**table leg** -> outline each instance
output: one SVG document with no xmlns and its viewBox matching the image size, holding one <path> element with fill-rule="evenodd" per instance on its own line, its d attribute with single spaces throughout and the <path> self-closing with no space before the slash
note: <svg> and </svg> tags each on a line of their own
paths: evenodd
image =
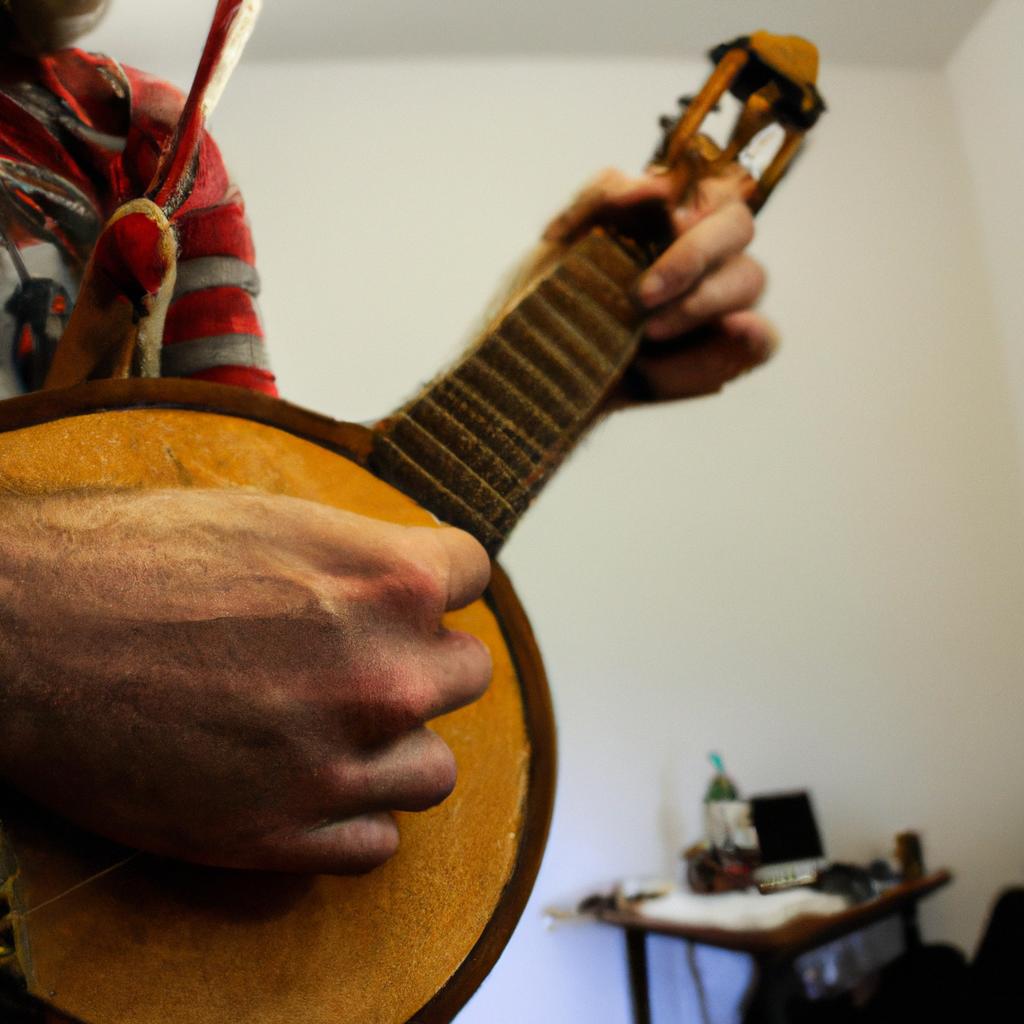
<svg viewBox="0 0 1024 1024">
<path fill-rule="evenodd" d="M 918 918 L 918 910 L 916 901 L 905 907 L 901 914 L 905 947 L 907 951 L 918 949 L 922 944 Z"/>
<path fill-rule="evenodd" d="M 798 981 L 790 961 L 775 961 L 771 958 L 756 958 L 755 977 L 753 987 L 743 1011 L 743 1024 L 787 1024 L 789 1017 L 786 1007 L 788 1002 L 799 989 Z"/>
<path fill-rule="evenodd" d="M 646 940 L 646 932 L 638 929 L 627 929 L 625 935 L 633 1011 L 634 1024 L 651 1024 L 651 1017 L 648 980 L 648 970 Z"/>
<path fill-rule="evenodd" d="M 709 1024 L 710 1020 L 705 988 L 696 956 L 696 944 L 690 940 L 686 940 L 686 958 L 697 1001 L 701 1024 Z"/>
</svg>

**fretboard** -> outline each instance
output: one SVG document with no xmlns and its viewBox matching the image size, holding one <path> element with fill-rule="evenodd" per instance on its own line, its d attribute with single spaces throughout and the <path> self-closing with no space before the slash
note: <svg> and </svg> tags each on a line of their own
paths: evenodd
<svg viewBox="0 0 1024 1024">
<path fill-rule="evenodd" d="M 639 248 L 595 228 L 570 248 L 456 364 L 377 428 L 369 468 L 445 521 L 471 532 L 494 556 L 535 496 L 600 412 L 634 356 L 638 343 L 640 316 L 629 292 L 647 263 Z"/>
</svg>

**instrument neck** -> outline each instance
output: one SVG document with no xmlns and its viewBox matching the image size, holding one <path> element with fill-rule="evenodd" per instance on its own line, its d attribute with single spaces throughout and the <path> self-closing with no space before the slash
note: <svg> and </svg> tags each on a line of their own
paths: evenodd
<svg viewBox="0 0 1024 1024">
<path fill-rule="evenodd" d="M 631 297 L 631 288 L 650 260 L 643 248 L 597 227 L 577 242 L 471 347 L 458 363 L 377 427 L 369 467 L 446 522 L 471 532 L 495 556 L 524 512 L 607 403 L 637 351 L 642 317 Z"/>
</svg>

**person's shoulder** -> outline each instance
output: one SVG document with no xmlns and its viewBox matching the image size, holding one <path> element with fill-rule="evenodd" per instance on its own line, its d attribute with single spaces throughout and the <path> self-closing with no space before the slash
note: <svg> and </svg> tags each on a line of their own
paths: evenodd
<svg viewBox="0 0 1024 1024">
<path fill-rule="evenodd" d="M 36 82 L 57 97 L 75 118 L 96 131 L 113 136 L 125 136 L 130 123 L 133 98 L 133 87 L 128 69 L 109 56 L 70 47 L 38 58 L 33 62 L 37 65 Z"/>
<path fill-rule="evenodd" d="M 107 55 L 70 47 L 37 59 L 38 73 L 34 76 L 78 115 L 98 129 L 116 135 L 125 135 L 132 125 L 142 125 L 150 134 L 163 135 L 176 124 L 184 103 L 184 93 L 174 85 L 154 75 L 122 63 Z"/>
</svg>

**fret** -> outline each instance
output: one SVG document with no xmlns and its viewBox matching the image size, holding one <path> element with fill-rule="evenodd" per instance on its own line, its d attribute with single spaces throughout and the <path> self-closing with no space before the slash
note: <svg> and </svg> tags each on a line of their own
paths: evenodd
<svg viewBox="0 0 1024 1024">
<path fill-rule="evenodd" d="M 565 280 L 556 270 L 539 284 L 537 292 L 565 317 L 575 323 L 584 336 L 591 339 L 593 344 L 616 367 L 622 352 L 633 341 L 633 333 L 594 300 L 577 289 L 571 279 Z"/>
<path fill-rule="evenodd" d="M 541 276 L 511 310 L 455 367 L 378 428 L 369 466 L 446 521 L 471 531 L 493 555 L 526 507 L 597 415 L 636 350 L 641 315 L 631 298 L 631 289 L 644 263 L 599 229 L 574 245 L 553 269 Z"/>
<path fill-rule="evenodd" d="M 521 476 L 527 475 L 542 456 L 543 450 L 523 435 L 516 426 L 467 383 L 452 374 L 445 378 L 420 401 L 434 401 L 448 409 L 453 409 L 463 423 L 497 453 Z"/>
<path fill-rule="evenodd" d="M 500 334 L 521 354 L 527 357 L 539 367 L 577 407 L 586 406 L 600 390 L 599 382 L 588 375 L 568 356 L 560 343 L 561 337 L 551 337 L 540 330 L 524 315 L 521 307 L 508 315 L 499 328 Z"/>
<path fill-rule="evenodd" d="M 507 532 L 494 524 L 488 517 L 422 466 L 393 442 L 387 434 L 381 432 L 375 441 L 375 454 L 382 468 L 386 469 L 388 479 L 407 493 L 415 495 L 422 505 L 430 509 L 444 521 L 462 528 L 473 534 L 490 551 L 496 550 L 503 540 Z"/>
<path fill-rule="evenodd" d="M 406 416 L 430 435 L 450 453 L 458 452 L 461 460 L 497 492 L 503 494 L 512 503 L 520 497 L 520 475 L 516 474 L 503 458 L 470 429 L 458 420 L 428 394 L 409 409 Z"/>
<path fill-rule="evenodd" d="M 487 518 L 494 522 L 516 517 L 517 511 L 510 499 L 467 464 L 460 454 L 448 448 L 428 430 L 404 413 L 394 419 L 390 437 L 394 446 L 426 472 L 460 495 L 462 499 L 474 508 L 487 511 Z"/>
<path fill-rule="evenodd" d="M 519 425 L 543 453 L 556 444 L 563 433 L 559 425 L 511 382 L 482 361 L 471 356 L 455 370 L 455 376 L 464 380 L 508 418 Z"/>
<path fill-rule="evenodd" d="M 638 319 L 637 307 L 628 292 L 607 276 L 598 265 L 575 254 L 565 259 L 554 275 L 556 279 L 571 283 L 574 290 L 583 292 L 621 324 L 628 327 L 632 326 Z"/>
<path fill-rule="evenodd" d="M 620 289 L 628 294 L 639 276 L 651 261 L 629 251 L 619 242 L 603 232 L 598 231 L 592 233 L 571 249 L 561 264 L 581 259 L 588 261 Z"/>
<path fill-rule="evenodd" d="M 638 319 L 638 308 L 629 290 L 623 288 L 616 282 L 609 278 L 600 265 L 575 253 L 572 258 L 567 258 L 562 264 L 558 272 L 559 276 L 572 281 L 574 286 L 594 298 L 596 302 L 610 313 L 625 326 L 630 327 L 634 326 Z"/>
<path fill-rule="evenodd" d="M 603 388 L 609 375 L 614 374 L 616 368 L 591 341 L 582 333 L 577 325 L 548 301 L 543 294 L 538 291 L 527 296 L 515 311 L 515 315 L 534 327 L 538 334 L 548 339 L 556 339 L 568 358 L 574 362 L 596 385 Z"/>
<path fill-rule="evenodd" d="M 587 296 L 585 301 L 595 314 L 601 314 L 613 328 L 624 328 L 630 331 L 639 318 L 636 305 L 627 294 L 616 288 L 610 287 L 594 268 L 580 260 L 574 267 L 561 266 L 552 274 L 549 284 L 564 286 L 570 294 Z"/>
<path fill-rule="evenodd" d="M 584 405 L 572 399 L 543 368 L 516 347 L 505 334 L 506 322 L 503 322 L 480 348 L 480 355 L 489 365 L 520 385 L 520 391 L 531 393 L 549 413 L 564 429 L 573 422 Z"/>
</svg>

